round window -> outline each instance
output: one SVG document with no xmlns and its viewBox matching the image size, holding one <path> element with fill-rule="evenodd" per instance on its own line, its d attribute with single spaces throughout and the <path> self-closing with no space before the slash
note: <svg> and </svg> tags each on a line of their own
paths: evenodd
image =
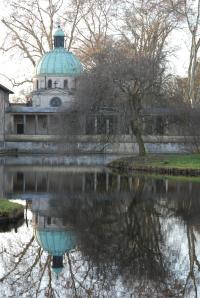
<svg viewBox="0 0 200 298">
<path fill-rule="evenodd" d="M 53 97 L 50 101 L 50 106 L 55 107 L 61 106 L 62 102 L 60 98 L 58 97 Z"/>
</svg>

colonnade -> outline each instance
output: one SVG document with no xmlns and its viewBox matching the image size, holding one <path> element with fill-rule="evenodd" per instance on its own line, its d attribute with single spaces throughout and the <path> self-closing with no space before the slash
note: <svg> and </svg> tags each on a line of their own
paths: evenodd
<svg viewBox="0 0 200 298">
<path fill-rule="evenodd" d="M 17 114 L 11 116 L 11 129 L 10 133 L 13 134 L 26 134 L 30 135 L 55 134 L 53 133 L 56 129 L 56 125 L 58 125 L 58 123 L 54 123 L 53 120 L 54 116 L 50 114 L 29 114 L 17 115 Z M 94 125 L 92 131 L 88 133 L 89 134 L 101 134 L 101 128 L 97 116 L 93 117 Z M 104 133 L 108 136 L 111 132 L 110 125 L 110 119 L 105 119 L 105 129 Z M 87 134 L 87 131 L 86 124 L 87 126 L 86 119 L 82 119 L 81 126 L 80 130 L 81 128 L 80 134 Z"/>
</svg>

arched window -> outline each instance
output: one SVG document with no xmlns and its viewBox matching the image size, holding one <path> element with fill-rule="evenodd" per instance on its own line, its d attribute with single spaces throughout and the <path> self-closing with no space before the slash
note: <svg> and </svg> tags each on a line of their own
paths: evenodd
<svg viewBox="0 0 200 298">
<path fill-rule="evenodd" d="M 68 80 L 64 80 L 64 89 L 68 89 Z"/>
<path fill-rule="evenodd" d="M 52 80 L 50 78 L 48 81 L 48 88 L 52 88 Z"/>
<path fill-rule="evenodd" d="M 40 81 L 36 80 L 36 88 L 38 91 L 39 87 L 39 82 Z"/>
<path fill-rule="evenodd" d="M 62 102 L 60 98 L 58 97 L 53 97 L 50 101 L 50 106 L 53 107 L 57 107 L 61 106 Z"/>
</svg>

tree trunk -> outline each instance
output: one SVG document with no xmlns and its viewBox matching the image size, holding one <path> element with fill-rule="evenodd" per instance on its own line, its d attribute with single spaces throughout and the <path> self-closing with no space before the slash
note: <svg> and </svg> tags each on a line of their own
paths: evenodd
<svg viewBox="0 0 200 298">
<path fill-rule="evenodd" d="M 140 130 L 138 121 L 139 120 L 135 119 L 131 121 L 131 125 L 134 136 L 135 134 L 137 145 L 138 143 L 139 151 L 139 156 L 144 156 L 146 155 L 146 151 L 144 143 L 142 136 L 141 130 Z"/>
<path fill-rule="evenodd" d="M 190 53 L 190 62 L 188 70 L 188 97 L 190 102 L 192 106 L 194 105 L 196 101 L 195 86 L 196 71 L 197 63 L 197 57 L 198 49 L 195 38 L 195 34 L 193 33 L 192 39 L 192 43 Z"/>
</svg>

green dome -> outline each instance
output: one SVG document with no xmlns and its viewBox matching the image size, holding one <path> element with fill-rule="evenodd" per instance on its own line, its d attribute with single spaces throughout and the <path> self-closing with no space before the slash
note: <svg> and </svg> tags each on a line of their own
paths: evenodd
<svg viewBox="0 0 200 298">
<path fill-rule="evenodd" d="M 39 244 L 44 250 L 48 252 L 49 255 L 54 256 L 62 256 L 67 252 L 71 250 L 75 247 L 75 238 L 74 234 L 70 231 L 62 231 L 64 230 L 59 231 L 51 230 L 40 229 L 35 231 L 35 235 L 36 239 Z"/>
<path fill-rule="evenodd" d="M 36 68 L 36 75 L 48 75 L 67 76 L 75 76 L 79 75 L 82 71 L 83 70 L 82 66 L 80 62 L 73 53 L 69 52 L 65 49 L 61 47 L 57 47 L 59 48 L 56 48 L 50 52 L 46 53 L 41 59 L 38 64 Z"/>
</svg>

